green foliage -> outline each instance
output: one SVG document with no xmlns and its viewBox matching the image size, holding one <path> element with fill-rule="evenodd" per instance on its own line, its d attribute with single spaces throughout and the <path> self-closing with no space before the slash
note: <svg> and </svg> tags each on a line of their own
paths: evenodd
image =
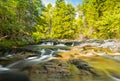
<svg viewBox="0 0 120 81">
<path fill-rule="evenodd" d="M 40 38 L 47 38 L 62 39 L 73 39 L 77 38 L 79 34 L 78 27 L 75 23 L 75 11 L 74 7 L 70 4 L 67 4 L 63 1 L 65 0 L 56 0 L 56 4 L 55 7 L 51 7 L 53 6 L 50 4 L 46 5 L 48 6 L 44 8 L 42 12 L 42 13 L 39 18 L 40 20 L 37 24 L 35 28 L 36 28 L 37 31 L 33 33 L 34 38 L 35 38 L 38 42 Z"/>
<path fill-rule="evenodd" d="M 39 21 L 35 27 L 35 30 L 37 31 L 33 32 L 33 37 L 37 40 L 35 41 L 39 42 L 41 38 L 47 38 L 51 37 L 51 34 L 52 30 L 51 32 L 52 26 L 52 21 L 53 9 L 51 4 L 47 4 L 49 5 L 45 8 L 43 10 L 41 13 L 41 15 L 39 17 Z"/>
<path fill-rule="evenodd" d="M 8 36 L 4 39 L 0 40 L 0 47 L 4 46 L 5 44 L 5 47 L 17 46 L 18 45 L 23 45 L 27 43 L 27 45 L 29 41 L 30 42 L 28 39 L 25 38 L 30 37 L 32 38 L 31 34 L 32 34 L 34 23 L 37 22 L 36 16 L 37 18 L 38 14 L 35 14 L 39 11 L 38 10 L 37 8 L 41 8 L 42 7 L 41 2 L 40 0 L 1 0 L 0 3 L 0 38 L 5 37 L 3 36 Z M 26 42 L 27 40 L 28 42 Z"/>
<path fill-rule="evenodd" d="M 75 27 L 73 22 L 75 18 L 75 11 L 72 5 L 70 4 L 65 4 L 64 0 L 60 0 L 62 1 L 57 1 L 56 4 L 54 12 L 55 12 L 53 16 L 54 17 L 53 20 L 53 27 L 55 27 L 51 30 L 54 31 L 52 33 L 52 37 L 60 39 L 72 39 L 76 37 L 72 34 L 77 33 L 75 32 L 76 28 L 77 27 Z"/>
<path fill-rule="evenodd" d="M 0 44 L 1 47 L 10 47 L 8 46 L 12 47 L 10 46 L 14 47 L 16 45 L 14 41 L 10 40 L 3 40 L 5 41 L 1 41 Z"/>
<path fill-rule="evenodd" d="M 34 37 L 38 37 L 35 39 L 39 41 L 39 38 L 47 38 L 62 39 L 73 39 L 77 38 L 79 34 L 78 27 L 75 23 L 75 11 L 74 7 L 70 4 L 67 4 L 63 1 L 65 0 L 57 0 L 56 3 L 55 7 L 51 7 L 53 6 L 50 4 L 46 5 L 48 6 L 44 8 L 40 17 L 39 16 L 40 20 L 38 24 L 37 24 L 35 28 L 36 28 L 37 31 L 33 33 Z"/>
<path fill-rule="evenodd" d="M 119 7 L 120 2 L 119 0 L 115 1 L 117 0 L 83 0 L 83 5 L 82 3 L 81 11 L 83 12 L 85 19 L 83 23 L 85 28 L 84 29 L 84 33 L 82 34 L 89 36 L 87 37 L 98 38 L 103 39 L 116 38 L 120 38 L 120 25 L 119 27 L 120 19 L 119 21 L 120 17 L 120 13 L 119 15 L 120 9 L 120 5 Z"/>
</svg>

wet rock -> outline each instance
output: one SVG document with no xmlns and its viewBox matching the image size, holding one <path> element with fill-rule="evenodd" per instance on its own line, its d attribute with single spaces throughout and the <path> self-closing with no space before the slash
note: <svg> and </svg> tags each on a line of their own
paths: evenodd
<svg viewBox="0 0 120 81">
<path fill-rule="evenodd" d="M 4 57 L 0 57 L 0 64 L 4 66 L 10 63 L 11 62 L 9 58 Z"/>
<path fill-rule="evenodd" d="M 73 64 L 77 67 L 80 71 L 83 70 L 87 71 L 94 75 L 97 75 L 96 72 L 95 73 L 92 67 L 88 65 L 88 63 L 80 59 L 72 59 L 74 60 L 69 60 L 68 63 Z"/>
<path fill-rule="evenodd" d="M 70 75 L 69 64 L 68 64 L 65 62 L 57 60 L 49 60 L 51 61 L 40 63 L 40 64 L 28 66 L 23 68 L 24 69 L 20 70 L 25 72 L 26 71 L 31 75 L 36 74 L 40 75 L 38 74 L 56 74 L 61 76 L 65 76 Z"/>
<path fill-rule="evenodd" d="M 64 78 L 73 76 L 75 74 L 75 75 L 78 74 L 84 75 L 86 74 L 90 76 L 93 75 L 97 75 L 94 71 L 92 67 L 90 66 L 84 61 L 80 59 L 77 59 L 69 60 L 69 62 L 64 61 L 56 59 L 52 59 L 54 60 L 48 60 L 50 61 L 40 63 L 36 65 L 33 65 L 27 66 L 21 69 L 21 71 L 26 73 L 31 76 L 31 77 L 35 75 L 36 76 L 44 75 L 48 77 L 47 78 L 51 77 L 58 78 Z M 71 64 L 75 65 L 73 66 L 75 67 L 71 67 Z M 75 71 L 76 73 L 74 73 Z M 76 70 L 77 69 L 79 70 Z"/>
<path fill-rule="evenodd" d="M 54 57 L 63 57 L 61 55 L 57 54 L 53 54 Z"/>
<path fill-rule="evenodd" d="M 68 41 L 70 42 L 65 42 L 65 45 L 70 46 L 75 46 L 80 45 L 81 42 L 77 41 Z"/>
<path fill-rule="evenodd" d="M 41 39 L 39 43 L 39 44 L 43 44 L 43 42 L 46 46 L 48 42 L 49 43 L 51 43 L 49 44 L 54 45 L 58 44 L 58 40 L 46 38 L 45 39 Z"/>
</svg>

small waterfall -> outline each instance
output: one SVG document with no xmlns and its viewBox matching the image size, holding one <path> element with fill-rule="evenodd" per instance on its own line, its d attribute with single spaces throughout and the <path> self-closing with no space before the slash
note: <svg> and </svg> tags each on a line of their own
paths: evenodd
<svg viewBox="0 0 120 81">
<path fill-rule="evenodd" d="M 53 42 L 47 42 L 46 45 L 49 46 L 53 46 Z"/>
<path fill-rule="evenodd" d="M 39 63 L 47 61 L 53 59 L 51 55 L 44 55 L 38 58 L 30 59 L 28 59 L 22 60 L 11 64 L 7 66 L 5 67 L 7 68 L 11 68 L 20 69 L 30 65 L 40 64 Z"/>
<path fill-rule="evenodd" d="M 32 59 L 30 60 L 35 59 L 39 57 L 36 56 L 32 57 L 26 58 L 28 59 Z"/>
<path fill-rule="evenodd" d="M 30 59 L 25 59 L 27 60 L 21 60 L 13 63 L 6 66 L 6 68 L 11 68 L 15 67 L 15 68 L 19 67 L 20 68 L 25 66 L 23 66 L 26 61 Z"/>
<path fill-rule="evenodd" d="M 58 44 L 55 46 L 67 46 L 64 44 Z"/>
<path fill-rule="evenodd" d="M 67 50 L 57 49 L 58 52 L 67 52 Z"/>
<path fill-rule="evenodd" d="M 43 56 L 45 53 L 46 52 L 45 49 L 43 49 L 39 52 L 41 52 L 41 56 Z"/>
<path fill-rule="evenodd" d="M 42 62 L 47 61 L 51 59 L 52 59 L 52 58 L 51 54 L 47 55 L 44 55 L 39 58 L 33 59 L 26 62 L 27 65 L 37 64 Z"/>
<path fill-rule="evenodd" d="M 50 56 L 54 56 L 52 55 L 56 52 L 55 51 L 51 50 Z"/>
<path fill-rule="evenodd" d="M 8 68 L 2 67 L 2 65 L 0 65 L 0 71 L 2 71 L 11 70 Z"/>
<path fill-rule="evenodd" d="M 75 45 L 74 41 L 71 46 L 75 46 Z"/>
<path fill-rule="evenodd" d="M 45 42 L 47 43 L 43 43 L 38 46 L 53 46 L 53 42 Z"/>
<path fill-rule="evenodd" d="M 40 46 L 47 46 L 45 45 L 47 44 L 44 43 L 40 44 Z"/>
<path fill-rule="evenodd" d="M 41 57 L 30 57 L 26 59 L 18 61 L 7 66 L 5 67 L 7 68 L 11 68 L 20 69 L 30 65 L 40 64 L 39 63 L 47 61 L 52 59 L 56 57 L 53 57 L 53 55 L 54 51 L 50 50 L 52 52 L 50 54 L 46 55 L 42 54 Z M 46 49 L 41 50 L 43 51 L 43 53 L 47 52 L 44 50 Z"/>
<path fill-rule="evenodd" d="M 12 55 L 8 54 L 10 55 L 6 55 L 6 57 L 11 58 L 14 56 Z"/>
</svg>

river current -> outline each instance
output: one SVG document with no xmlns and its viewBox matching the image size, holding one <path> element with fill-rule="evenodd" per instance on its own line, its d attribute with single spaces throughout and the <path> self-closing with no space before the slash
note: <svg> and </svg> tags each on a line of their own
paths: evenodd
<svg viewBox="0 0 120 81">
<path fill-rule="evenodd" d="M 103 75 L 103 77 L 96 77 L 88 76 L 88 78 L 85 74 L 85 76 L 79 76 L 77 75 L 66 78 L 55 77 L 53 78 L 48 78 L 51 76 L 40 75 L 36 77 L 35 75 L 32 76 L 32 80 L 35 81 L 69 81 L 74 81 L 72 80 L 79 81 L 108 81 L 106 80 L 113 81 L 120 81 L 120 72 L 119 68 L 120 64 L 120 42 L 113 40 L 106 40 L 102 41 L 98 40 L 90 40 L 86 41 L 81 41 L 77 42 L 77 44 L 73 41 L 69 43 L 62 42 L 55 44 L 53 43 L 55 42 L 50 41 L 43 43 L 45 42 L 35 45 L 31 45 L 23 47 L 23 48 L 27 49 L 26 48 L 30 50 L 39 52 L 41 54 L 37 56 L 28 57 L 18 61 L 12 63 L 7 65 L 4 67 L 0 66 L 0 71 L 10 70 L 14 68 L 15 69 L 20 69 L 26 66 L 39 64 L 40 63 L 48 61 L 52 59 L 58 58 L 56 56 L 57 53 L 66 53 L 72 50 L 73 51 L 77 51 L 81 54 L 79 56 L 89 64 L 94 67 L 98 70 L 106 71 L 104 72 L 108 75 L 107 77 Z M 14 54 L 12 54 L 12 55 L 8 53 L 5 57 L 11 57 L 11 59 Z M 42 78 L 37 78 L 40 76 L 42 76 Z"/>
</svg>

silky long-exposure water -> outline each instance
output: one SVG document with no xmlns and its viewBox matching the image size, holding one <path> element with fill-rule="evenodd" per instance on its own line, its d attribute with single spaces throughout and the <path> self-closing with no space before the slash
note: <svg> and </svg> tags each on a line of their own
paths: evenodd
<svg viewBox="0 0 120 81">
<path fill-rule="evenodd" d="M 40 52 L 37 56 L 28 57 L 21 60 L 19 60 L 10 64 L 6 65 L 6 67 L 0 67 L 0 71 L 5 70 L 9 70 L 18 69 L 18 70 L 23 68 L 29 66 L 37 65 L 49 61 L 53 59 L 56 59 L 65 61 L 70 59 L 74 59 L 78 58 L 83 60 L 87 62 L 94 70 L 97 74 L 98 72 L 98 76 L 91 75 L 90 73 L 84 73 L 84 71 L 82 75 L 81 76 L 82 69 L 79 74 L 78 72 L 80 71 L 74 69 L 73 72 L 73 74 L 68 76 L 69 75 L 63 74 L 61 75 L 60 73 L 54 74 L 56 73 L 42 73 L 34 74 L 34 73 L 30 75 L 30 77 L 31 81 L 74 81 L 72 80 L 81 81 L 108 81 L 106 80 L 113 81 L 120 81 L 120 72 L 119 68 L 120 64 L 120 43 L 117 41 L 111 41 L 107 40 L 100 42 L 102 41 L 90 40 L 89 41 L 79 42 L 79 45 L 75 46 L 72 45 L 75 45 L 75 42 L 74 42 L 69 45 L 65 43 L 61 43 L 54 45 L 54 43 L 52 42 L 44 43 L 36 45 L 32 45 L 24 47 L 25 48 L 35 51 Z M 10 58 L 14 57 L 14 54 L 12 57 L 12 54 Z M 70 66 L 69 66 L 70 68 L 72 67 Z M 10 54 L 6 55 L 7 56 Z M 52 67 L 54 66 L 49 66 Z"/>
</svg>

